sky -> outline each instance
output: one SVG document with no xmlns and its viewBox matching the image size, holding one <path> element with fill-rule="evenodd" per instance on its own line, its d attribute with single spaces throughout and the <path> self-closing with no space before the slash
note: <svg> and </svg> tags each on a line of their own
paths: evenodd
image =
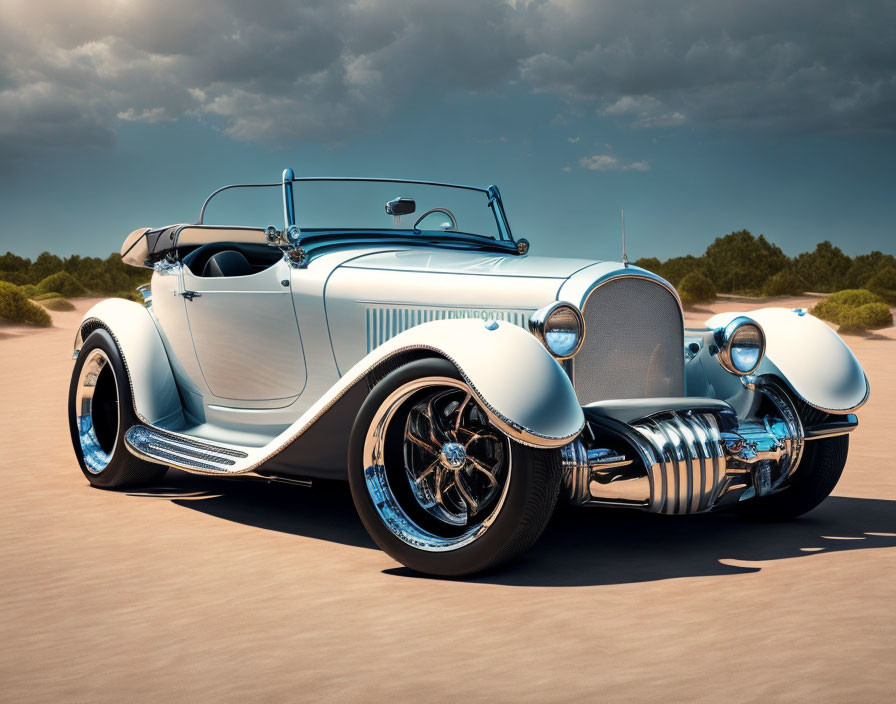
<svg viewBox="0 0 896 704">
<path fill-rule="evenodd" d="M 744 228 L 769 238 L 791 256 L 827 239 L 852 255 L 877 249 L 896 254 L 896 6 L 894 2 L 688 0 L 677 2 L 559 0 L 507 1 L 287 0 L 240 2 L 233 0 L 0 0 L 0 249 L 32 257 L 45 250 L 58 254 L 107 255 L 135 228 L 195 221 L 205 195 L 224 183 L 277 180 L 287 165 L 300 176 L 325 175 L 402 177 L 500 186 L 514 235 L 531 240 L 532 254 L 619 258 L 621 208 L 625 208 L 629 258 L 699 254 L 716 236 Z M 280 224 L 274 211 L 259 225 Z"/>
</svg>

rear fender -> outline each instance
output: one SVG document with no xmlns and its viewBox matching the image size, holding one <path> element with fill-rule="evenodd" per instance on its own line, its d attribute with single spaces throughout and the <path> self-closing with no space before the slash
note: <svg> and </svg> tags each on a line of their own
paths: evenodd
<svg viewBox="0 0 896 704">
<path fill-rule="evenodd" d="M 118 346 L 128 377 L 132 393 L 135 413 L 140 420 L 147 424 L 168 428 L 182 427 L 184 423 L 183 408 L 165 348 L 150 312 L 143 305 L 123 299 L 107 299 L 95 305 L 86 313 L 79 326 L 75 342 L 75 354 L 79 352 L 85 339 L 96 329 L 102 328 L 108 331 Z"/>
</svg>

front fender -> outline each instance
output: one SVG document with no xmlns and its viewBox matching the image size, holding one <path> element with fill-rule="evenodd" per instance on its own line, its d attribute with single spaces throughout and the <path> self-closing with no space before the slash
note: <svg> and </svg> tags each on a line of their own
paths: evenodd
<svg viewBox="0 0 896 704">
<path fill-rule="evenodd" d="M 437 320 L 419 325 L 402 332 L 374 350 L 345 374 L 344 378 L 356 378 L 386 358 L 403 351 L 428 350 L 446 358 L 453 363 L 499 427 L 511 437 L 527 445 L 542 447 L 558 447 L 566 444 L 576 437 L 583 428 L 584 416 L 571 382 L 561 366 L 534 336 L 518 326 L 505 322 L 487 322 L 477 319 Z"/>
<path fill-rule="evenodd" d="M 85 338 L 100 326 L 109 332 L 117 344 L 130 382 L 135 412 L 140 420 L 151 425 L 171 428 L 183 426 L 183 409 L 165 348 L 155 324 L 148 310 L 142 305 L 128 300 L 115 298 L 102 301 L 91 308 L 84 316 L 79 326 L 75 342 L 75 352 L 79 351 Z"/>
<path fill-rule="evenodd" d="M 706 321 L 707 328 L 714 329 L 723 326 L 739 315 L 750 317 L 762 326 L 766 337 L 766 354 L 755 375 L 776 375 L 810 406 L 833 413 L 845 413 L 855 410 L 867 400 L 870 390 L 867 378 L 858 360 L 843 340 L 826 324 L 813 316 L 782 308 L 764 308 L 744 313 L 725 313 L 714 316 Z"/>
</svg>

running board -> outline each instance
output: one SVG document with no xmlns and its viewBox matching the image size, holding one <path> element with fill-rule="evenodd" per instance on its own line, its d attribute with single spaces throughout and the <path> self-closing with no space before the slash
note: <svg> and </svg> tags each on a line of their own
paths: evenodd
<svg viewBox="0 0 896 704">
<path fill-rule="evenodd" d="M 245 473 L 244 461 L 248 456 L 247 452 L 189 438 L 142 425 L 135 425 L 125 433 L 125 443 L 128 450 L 136 456 L 149 461 L 192 472 L 227 475 Z"/>
</svg>

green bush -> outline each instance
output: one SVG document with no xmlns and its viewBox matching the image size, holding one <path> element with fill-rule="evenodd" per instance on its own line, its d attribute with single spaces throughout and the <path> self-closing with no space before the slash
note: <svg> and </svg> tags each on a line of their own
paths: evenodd
<svg viewBox="0 0 896 704">
<path fill-rule="evenodd" d="M 63 298 L 62 294 L 55 292 L 50 292 L 48 293 L 42 293 L 35 295 L 30 296 L 31 299 L 37 301 L 43 301 L 56 298 Z"/>
<path fill-rule="evenodd" d="M 27 298 L 32 299 L 37 295 L 37 287 L 32 284 L 25 284 L 20 286 L 20 289 Z"/>
<path fill-rule="evenodd" d="M 44 278 L 37 286 L 38 292 L 42 294 L 50 293 L 54 292 L 66 297 L 75 297 L 84 295 L 85 289 L 83 285 L 70 273 L 63 271 L 59 271 Z"/>
<path fill-rule="evenodd" d="M 703 303 L 712 302 L 716 297 L 716 290 L 711 280 L 699 272 L 691 272 L 682 278 L 677 287 L 678 292 L 681 298 L 683 305 L 693 305 L 699 303 Z"/>
<path fill-rule="evenodd" d="M 888 327 L 893 324 L 893 317 L 888 304 L 881 302 L 874 302 L 865 304 L 855 308 L 847 308 L 841 311 L 839 333 L 860 332 Z"/>
<path fill-rule="evenodd" d="M 762 295 L 766 297 L 793 295 L 799 295 L 807 291 L 808 285 L 804 279 L 791 269 L 785 269 L 767 279 L 762 288 Z"/>
<path fill-rule="evenodd" d="M 9 282 L 0 282 L 0 319 L 12 323 L 29 323 L 44 327 L 50 326 L 52 322 L 50 316 L 43 308 L 27 299 L 19 287 Z"/>
<path fill-rule="evenodd" d="M 845 313 L 869 304 L 884 303 L 882 299 L 876 294 L 864 289 L 849 289 L 832 294 L 818 303 L 810 312 L 817 317 L 839 325 L 843 323 Z"/>
<path fill-rule="evenodd" d="M 56 311 L 70 311 L 75 309 L 75 307 L 68 299 L 58 296 L 39 301 L 46 309 Z"/>
<path fill-rule="evenodd" d="M 144 302 L 143 296 L 135 290 L 133 291 L 120 291 L 115 294 L 114 293 L 114 297 L 123 298 L 132 301 L 140 303 Z"/>
</svg>

